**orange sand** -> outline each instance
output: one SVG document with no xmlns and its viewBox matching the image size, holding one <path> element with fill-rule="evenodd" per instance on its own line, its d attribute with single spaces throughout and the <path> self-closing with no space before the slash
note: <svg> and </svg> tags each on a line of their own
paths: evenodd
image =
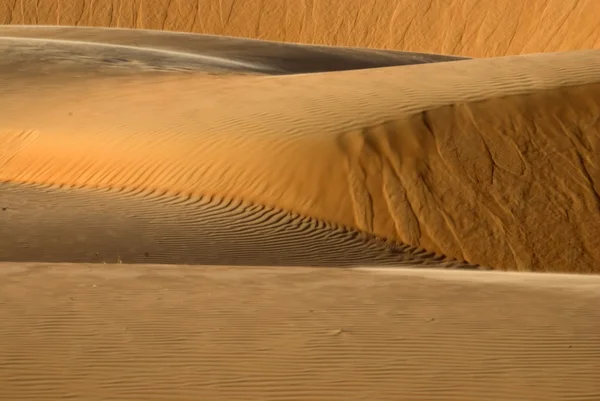
<svg viewBox="0 0 600 401">
<path fill-rule="evenodd" d="M 503 400 L 596 401 L 600 394 L 600 282 L 597 276 L 437 270 L 430 267 L 593 273 L 600 272 L 600 56 L 596 1 L 478 2 L 367 2 L 165 1 L 19 1 L 0 4 L 0 14 L 10 23 L 130 26 L 236 35 L 280 40 L 479 56 L 585 49 L 580 51 L 474 59 L 408 52 L 298 45 L 223 37 L 121 29 L 2 26 L 0 30 L 0 262 L 0 352 L 0 400 L 296 400 Z M 353 267 L 349 269 L 301 269 L 307 266 Z"/>
<path fill-rule="evenodd" d="M 600 30 L 598 26 L 600 2 L 593 0 L 489 0 L 331 0 L 327 1 L 307 0 L 127 0 L 17 0 L 0 3 L 0 22 L 7 24 L 66 25 L 157 29 L 245 37 L 279 41 L 391 49 L 481 57 L 600 48 Z"/>
<path fill-rule="evenodd" d="M 600 267 L 600 216 L 598 212 L 599 159 L 600 50 L 484 59 L 296 75 L 256 75 L 252 67 L 240 76 L 243 64 L 232 55 L 222 58 L 219 70 L 232 66 L 229 74 L 215 76 L 211 62 L 181 70 L 179 58 L 157 68 L 154 56 L 143 62 L 144 49 L 121 48 L 122 63 L 108 62 L 92 43 L 57 42 L 56 52 L 47 42 L 28 39 L 4 39 L 34 48 L 15 53 L 15 60 L 25 54 L 49 54 L 48 58 L 31 59 L 17 73 L 9 62 L 7 68 L 12 77 L 3 84 L 6 93 L 0 100 L 1 139 L 0 180 L 13 183 L 154 193 L 163 203 L 181 197 L 236 199 L 297 214 L 331 224 L 378 235 L 382 238 L 495 269 L 590 272 Z M 96 41 L 121 31 L 95 30 Z M 268 71 L 268 58 L 261 61 Z"/>
</svg>

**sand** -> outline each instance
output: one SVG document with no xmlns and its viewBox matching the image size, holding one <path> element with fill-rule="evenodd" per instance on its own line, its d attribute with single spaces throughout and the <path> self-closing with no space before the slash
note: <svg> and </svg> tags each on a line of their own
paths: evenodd
<svg viewBox="0 0 600 401">
<path fill-rule="evenodd" d="M 104 58 L 117 61 L 123 57 L 149 63 L 154 67 L 173 68 L 176 62 L 179 69 L 187 70 L 197 68 L 205 70 L 210 67 L 214 72 L 223 73 L 285 74 L 336 71 L 457 60 L 464 57 L 447 56 L 435 54 L 400 52 L 361 48 L 349 48 L 299 45 L 284 43 L 205 35 L 191 35 L 183 33 L 125 29 L 112 29 L 108 35 L 105 30 L 86 27 L 62 27 L 40 26 L 34 28 L 26 26 L 1 26 L 0 34 L 5 37 L 40 39 L 86 42 L 98 45 L 85 48 L 75 46 L 70 48 L 71 59 L 76 51 L 86 51 L 95 53 L 104 52 Z M 46 42 L 44 51 L 49 51 L 48 46 L 68 46 L 68 43 Z M 30 50 L 20 52 L 22 57 L 34 57 Z M 11 41 L 10 45 L 14 52 L 15 43 Z M 162 52 L 151 52 L 151 48 Z M 59 68 L 65 69 L 64 62 Z"/>
<path fill-rule="evenodd" d="M 13 0 L 0 3 L 0 24 L 67 25 L 169 30 L 303 43 L 375 48 L 481 57 L 600 48 L 600 32 L 597 21 L 600 10 L 600 3 L 595 0 L 531 0 L 527 1 L 503 0 L 486 1 L 476 0 L 331 0 L 327 1 L 307 0 L 280 0 L 276 1 L 256 0 L 91 0 Z"/>
<path fill-rule="evenodd" d="M 0 265 L 0 398 L 8 400 L 199 400 L 407 400 L 477 401 L 483 399 L 510 401 L 538 399 L 596 401 L 600 395 L 600 319 L 600 277 L 495 273 L 438 272 L 415 269 L 378 271 L 360 270 L 129 265 L 60 265 L 8 263 Z"/>
<path fill-rule="evenodd" d="M 309 400 L 597 400 L 600 396 L 600 278 L 596 275 L 555 274 L 600 272 L 600 122 L 600 49 L 476 59 L 420 53 L 301 45 L 223 37 L 120 29 L 2 26 L 0 30 L 0 323 L 0 399 L 15 400 Z M 590 14 L 591 1 L 572 3 L 582 33 L 586 25 L 577 13 Z M 78 20 L 98 15 L 102 1 L 89 2 Z M 501 54 L 524 51 L 515 32 L 514 48 L 486 47 Z M 567 17 L 551 36 L 558 38 L 568 26 Z M 545 3 L 548 17 L 560 8 L 559 3 Z M 545 274 L 478 271 L 492 269 L 541 272 Z M 138 18 L 147 10 L 145 3 L 135 3 Z M 463 49 L 442 53 L 477 55 Z M 311 4 L 315 22 L 321 5 Z M 260 15 L 270 16 L 266 1 Z M 443 2 L 432 2 L 428 14 Z M 573 40 L 567 46 L 587 47 Z"/>
<path fill-rule="evenodd" d="M 338 257 L 325 264 L 376 264 L 389 257 L 392 264 L 409 260 L 403 249 L 389 253 L 379 242 L 408 246 L 437 264 L 439 257 L 497 269 L 514 270 L 596 272 L 600 263 L 600 223 L 598 189 L 600 50 L 452 61 L 316 73 L 271 73 L 268 53 L 256 64 L 224 54 L 203 59 L 200 46 L 191 56 L 180 49 L 172 61 L 161 49 L 104 45 L 98 53 L 99 38 L 122 37 L 122 30 L 89 29 L 83 42 L 42 40 L 48 28 L 6 28 L 6 35 L 30 30 L 28 36 L 1 39 L 12 52 L 3 61 L 2 85 L 6 94 L 0 99 L 1 137 L 0 180 L 4 182 L 3 200 L 8 212 L 0 229 L 8 239 L 0 249 L 1 260 L 69 262 L 95 261 L 108 252 L 108 261 L 144 262 L 147 253 L 156 255 L 152 263 L 215 264 L 221 257 L 213 246 L 223 246 L 230 259 L 222 264 L 266 264 L 255 257 L 248 259 L 247 249 L 275 252 L 273 262 L 285 265 L 314 265 L 322 254 L 306 230 L 321 226 L 322 236 L 343 243 Z M 347 252 L 355 235 L 368 251 L 359 260 Z M 248 241 L 230 241 L 239 235 L 239 221 L 253 222 Z M 59 232 L 70 239 L 61 246 L 45 246 L 49 234 Z M 254 224 L 267 211 L 282 212 L 281 217 Z M 289 253 L 301 241 L 316 252 Z M 162 35 L 138 32 L 147 42 Z M 145 235 L 131 235 L 135 223 Z M 271 247 L 273 237 L 279 237 L 284 244 Z M 89 190 L 104 191 L 102 195 L 90 195 Z M 61 207 L 69 196 L 70 208 Z M 393 55 L 403 64 L 402 53 Z"/>
</svg>

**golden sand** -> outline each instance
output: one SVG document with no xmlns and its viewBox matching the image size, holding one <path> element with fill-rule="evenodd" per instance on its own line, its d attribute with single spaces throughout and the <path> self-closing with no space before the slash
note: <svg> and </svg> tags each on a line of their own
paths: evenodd
<svg viewBox="0 0 600 401">
<path fill-rule="evenodd" d="M 598 122 L 600 99 L 600 50 L 469 60 L 344 71 L 285 75 L 253 74 L 215 75 L 207 61 L 178 72 L 179 60 L 168 66 L 142 65 L 139 53 L 127 59 L 127 48 L 120 49 L 123 62 L 109 64 L 91 43 L 60 42 L 62 46 L 51 57 L 29 60 L 22 74 L 7 66 L 13 76 L 3 84 L 6 93 L 0 100 L 1 137 L 0 180 L 8 183 L 70 188 L 105 189 L 114 193 L 132 192 L 139 198 L 152 192 L 157 203 L 175 202 L 179 198 L 235 200 L 287 212 L 332 225 L 376 235 L 384 239 L 495 269 L 586 272 L 597 271 L 600 260 L 600 216 L 598 212 Z M 47 42 L 21 38 L 4 40 L 23 43 L 41 54 L 54 51 Z M 241 60 L 221 57 L 220 69 L 240 70 Z M 120 31 L 96 30 L 96 35 L 110 36 Z M 260 64 L 269 69 L 266 58 Z M 69 56 L 77 50 L 79 58 Z"/>
<path fill-rule="evenodd" d="M 600 48 L 600 33 L 597 20 L 600 13 L 600 3 L 595 0 L 487 0 L 331 0 L 327 1 L 307 0 L 127 0 L 13 0 L 0 3 L 0 22 L 7 24 L 22 24 L 88 26 L 167 30 L 254 38 L 268 40 L 317 44 L 379 48 L 480 57 L 488 57 L 543 52 L 549 52 L 596 48 Z"/>
<path fill-rule="evenodd" d="M 512 2 L 378 2 L 364 3 L 180 1 L 18 1 L 0 5 L 6 23 L 130 26 L 204 32 L 323 44 L 366 45 L 400 51 L 310 46 L 224 37 L 123 29 L 0 26 L 0 290 L 0 400 L 309 400 L 598 400 L 600 393 L 600 284 L 598 276 L 466 271 L 472 269 L 592 273 L 600 272 L 600 58 L 595 1 L 535 1 L 527 3 L 535 20 Z M 405 51 L 487 56 L 579 49 L 567 52 L 471 59 Z M 346 267 L 351 269 L 308 269 L 300 266 Z"/>
</svg>

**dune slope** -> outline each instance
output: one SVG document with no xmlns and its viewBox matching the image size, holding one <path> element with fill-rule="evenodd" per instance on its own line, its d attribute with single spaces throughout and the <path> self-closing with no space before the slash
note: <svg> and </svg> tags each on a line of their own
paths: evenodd
<svg viewBox="0 0 600 401">
<path fill-rule="evenodd" d="M 211 196 L 168 196 L 154 191 L 98 190 L 49 187 L 0 183 L 0 222 L 0 261 L 88 262 L 103 263 L 146 263 L 250 266 L 319 266 L 342 267 L 371 265 L 384 266 L 407 266 L 482 269 L 478 266 L 452 260 L 425 250 L 376 238 L 371 235 L 282 210 L 241 201 Z"/>
<path fill-rule="evenodd" d="M 21 0 L 0 2 L 0 24 L 67 25 L 156 29 L 246 37 L 291 42 L 315 43 L 330 45 L 379 48 L 481 57 L 586 49 L 600 47 L 600 31 L 597 24 L 597 17 L 600 13 L 600 4 L 595 0 L 532 0 L 525 2 L 510 0 L 483 1 L 479 0 L 442 1 L 438 0 L 332 0 L 325 2 L 310 0 L 295 1 L 233 0 L 133 0 L 126 2 L 119 0 Z"/>
<path fill-rule="evenodd" d="M 251 204 L 239 199 L 205 196 L 159 196 L 150 188 L 137 188 L 132 191 L 109 187 L 110 191 L 63 190 L 46 186 L 12 185 L 9 180 L 0 186 L 0 201 L 3 213 L 1 229 L 0 260 L 70 262 L 188 263 L 199 264 L 348 266 L 369 264 L 386 265 L 412 264 L 468 268 L 475 266 L 445 258 L 419 248 L 378 239 L 372 235 L 259 204 Z M 351 49 L 327 49 L 319 47 L 157 32 L 138 32 L 127 30 L 80 29 L 81 37 L 75 35 L 79 30 L 60 28 L 18 27 L 0 27 L 0 48 L 5 56 L 0 62 L 2 86 L 9 94 L 14 83 L 26 81 L 26 86 L 52 87 L 44 96 L 56 100 L 54 93 L 74 81 L 100 84 L 102 77 L 129 79 L 147 75 L 202 73 L 211 92 L 227 76 L 229 86 L 237 84 L 236 75 L 263 74 L 274 75 L 410 64 L 454 60 L 444 56 Z M 36 138 L 38 132 L 9 130 L 3 134 L 0 163 L 8 162 L 20 148 Z M 69 142 L 59 141 L 57 146 L 69 148 Z"/>
<path fill-rule="evenodd" d="M 598 213 L 598 122 L 600 99 L 600 51 L 580 52 L 472 60 L 386 68 L 281 76 L 220 76 L 155 70 L 131 74 L 124 65 L 121 74 L 105 73 L 93 58 L 77 67 L 82 74 L 59 80 L 56 75 L 18 74 L 2 80 L 4 95 L 0 100 L 2 156 L 0 160 L 0 180 L 13 185 L 35 184 L 48 187 L 105 189 L 114 192 L 153 193 L 157 200 L 218 197 L 280 210 L 333 225 L 373 234 L 392 242 L 406 244 L 449 257 L 499 269 L 594 272 L 600 260 L 600 217 Z M 37 62 L 59 70 L 71 58 Z M 35 69 L 35 59 L 28 68 Z"/>
<path fill-rule="evenodd" d="M 206 35 L 194 35 L 170 32 L 124 29 L 114 29 L 78 27 L 0 26 L 0 37 L 11 38 L 53 40 L 42 43 L 2 39 L 3 52 L 11 51 L 11 55 L 4 62 L 36 64 L 31 60 L 17 59 L 16 52 L 22 57 L 40 58 L 43 54 L 49 59 L 54 52 L 63 51 L 59 60 L 81 60 L 82 56 L 91 61 L 102 59 L 131 63 L 135 62 L 152 63 L 154 67 L 178 66 L 180 70 L 184 70 L 212 67 L 213 72 L 226 73 L 228 69 L 236 73 L 288 74 L 347 70 L 459 60 L 463 58 L 443 55 L 380 50 L 303 45 Z M 90 46 L 82 46 L 81 42 L 90 43 Z"/>
</svg>

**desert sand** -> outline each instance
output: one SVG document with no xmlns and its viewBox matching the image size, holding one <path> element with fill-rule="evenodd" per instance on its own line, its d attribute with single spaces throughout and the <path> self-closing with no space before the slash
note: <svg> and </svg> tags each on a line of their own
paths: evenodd
<svg viewBox="0 0 600 401">
<path fill-rule="evenodd" d="M 541 19 L 528 18 L 513 2 L 463 2 L 450 8 L 445 1 L 356 3 L 194 1 L 138 2 L 84 1 L 18 2 L 0 5 L 6 23 L 41 26 L 1 25 L 0 31 L 0 399 L 15 400 L 311 400 L 597 400 L 600 396 L 600 276 L 555 273 L 600 273 L 600 50 L 596 27 L 597 1 L 535 1 L 528 4 Z M 56 27 L 49 24 L 151 28 L 212 34 L 84 27 Z"/>
<path fill-rule="evenodd" d="M 473 0 L 331 0 L 327 1 L 307 0 L 127 0 L 13 0 L 0 3 L 0 23 L 8 24 L 91 26 L 165 30 L 244 37 L 267 40 L 341 46 L 363 47 L 458 55 L 473 57 L 486 57 L 595 48 L 600 48 L 600 32 L 597 21 L 600 14 L 600 3 L 595 0 L 495 0 L 491 1 Z"/>
<path fill-rule="evenodd" d="M 203 54 L 201 41 L 193 54 L 168 48 L 168 38 L 182 34 L 137 32 L 139 38 L 161 44 L 147 48 L 125 46 L 122 30 L 87 29 L 81 41 L 54 39 L 63 28 L 0 28 L 7 56 L 1 63 L 4 94 L 0 100 L 2 200 L 7 208 L 1 230 L 7 240 L 0 247 L 2 260 L 75 262 L 106 261 L 204 264 L 344 265 L 408 261 L 415 252 L 431 262 L 458 260 L 495 269 L 539 271 L 597 272 L 600 265 L 599 162 L 600 50 L 438 62 L 399 52 L 386 55 L 382 67 L 320 72 L 308 58 L 313 51 L 323 63 L 322 49 L 287 46 L 288 61 L 301 56 L 312 73 L 292 72 L 271 52 L 265 42 L 260 59 L 236 58 L 232 52 Z M 228 38 L 202 38 L 213 49 Z M 322 248 L 339 250 L 339 257 L 325 257 Z M 64 33 L 72 38 L 73 28 L 65 28 Z M 63 230 L 68 238 L 52 235 Z"/>
<path fill-rule="evenodd" d="M 334 269 L 266 268 L 86 264 L 74 265 L 0 264 L 0 400 L 198 400 L 408 400 L 478 401 L 483 399 L 508 401 L 540 399 L 596 401 L 600 393 L 600 318 L 600 277 L 486 272 L 440 272 L 415 269 L 374 271 Z"/>
</svg>

